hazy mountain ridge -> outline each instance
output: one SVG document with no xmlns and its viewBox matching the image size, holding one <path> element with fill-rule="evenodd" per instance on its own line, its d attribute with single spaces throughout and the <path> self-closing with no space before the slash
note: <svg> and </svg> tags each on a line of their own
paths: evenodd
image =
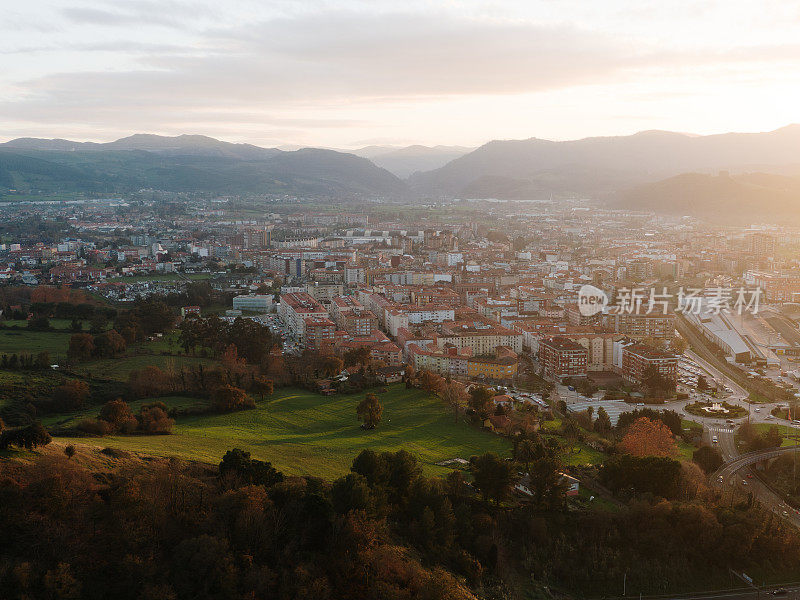
<svg viewBox="0 0 800 600">
<path fill-rule="evenodd" d="M 328 150 L 309 148 L 290 152 L 219 141 L 205 136 L 182 136 L 170 137 L 139 134 L 108 143 L 78 142 L 24 138 L 0 144 L 0 188 L 24 190 L 103 192 L 121 192 L 150 188 L 172 191 L 205 191 L 215 193 L 280 193 L 322 196 L 337 195 L 403 195 L 407 188 L 400 179 L 366 159 L 350 154 Z"/>
<path fill-rule="evenodd" d="M 731 133 L 705 136 L 659 131 L 647 131 L 628 136 L 584 138 L 579 140 L 559 142 L 534 138 L 523 140 L 492 141 L 434 171 L 416 174 L 408 180 L 412 188 L 423 194 L 458 196 L 470 191 L 475 182 L 488 177 L 501 181 L 531 182 L 531 188 L 536 189 L 535 182 L 550 173 L 561 173 L 563 181 L 553 192 L 562 194 L 609 193 L 618 189 L 691 171 L 735 170 L 756 169 L 767 171 L 800 163 L 800 125 L 791 125 L 771 132 L 761 133 Z M 524 193 L 527 186 L 520 183 L 515 194 Z M 505 185 L 499 192 L 509 194 Z"/>
<path fill-rule="evenodd" d="M 800 223 L 800 178 L 766 173 L 748 173 L 736 175 L 723 174 L 715 175 L 696 173 L 685 173 L 668 179 L 640 185 L 611 195 L 607 200 L 612 207 L 674 215 L 691 215 L 724 224 L 744 225 L 753 222 L 764 222 L 778 218 L 783 222 Z"/>
<path fill-rule="evenodd" d="M 458 158 L 474 150 L 474 148 L 459 146 L 448 146 L 440 145 L 434 146 L 412 145 L 404 147 L 378 146 L 370 146 L 352 151 L 352 153 L 369 159 L 378 166 L 386 169 L 401 178 L 406 178 L 415 173 L 437 169 Z"/>
</svg>

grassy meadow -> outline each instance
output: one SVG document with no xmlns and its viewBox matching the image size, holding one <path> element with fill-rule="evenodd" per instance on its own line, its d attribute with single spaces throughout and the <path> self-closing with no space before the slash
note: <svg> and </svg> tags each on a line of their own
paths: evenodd
<svg viewBox="0 0 800 600">
<path fill-rule="evenodd" d="M 361 431 L 356 416 L 356 406 L 364 394 L 325 397 L 303 390 L 287 388 L 278 390 L 268 399 L 258 404 L 256 409 L 221 415 L 207 415 L 180 417 L 171 436 L 113 436 L 102 438 L 56 438 L 60 440 L 99 447 L 107 447 L 161 456 L 171 456 L 217 464 L 228 449 L 237 447 L 251 452 L 254 458 L 268 460 L 288 474 L 311 475 L 331 479 L 348 472 L 353 459 L 362 449 L 395 451 L 402 448 L 416 455 L 428 475 L 444 475 L 452 469 L 435 466 L 435 462 L 458 457 L 467 459 L 472 455 L 492 450 L 503 456 L 510 456 L 510 443 L 503 438 L 456 421 L 439 399 L 420 390 L 406 390 L 403 385 L 393 385 L 380 398 L 383 408 L 383 420 L 374 431 Z M 97 415 L 99 409 L 95 407 L 71 416 L 71 421 Z M 191 399 L 169 398 L 167 404 L 197 402 Z"/>
</svg>

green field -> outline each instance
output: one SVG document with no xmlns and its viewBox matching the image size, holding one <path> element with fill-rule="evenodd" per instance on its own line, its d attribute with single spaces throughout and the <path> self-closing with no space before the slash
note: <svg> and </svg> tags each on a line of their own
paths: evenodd
<svg viewBox="0 0 800 600">
<path fill-rule="evenodd" d="M 121 381 L 128 381 L 130 372 L 134 370 L 139 370 L 151 365 L 155 365 L 163 370 L 171 363 L 177 370 L 182 366 L 190 367 L 201 363 L 208 366 L 215 363 L 214 360 L 197 357 L 185 356 L 175 356 L 155 354 L 145 354 L 141 355 L 133 355 L 109 359 L 101 359 L 80 363 L 72 369 L 77 372 L 99 378 Z"/>
<path fill-rule="evenodd" d="M 72 326 L 72 319 L 49 318 L 49 323 L 51 328 L 57 330 L 63 330 L 72 333 L 71 324 Z M 16 327 L 20 329 L 27 329 L 28 320 L 10 320 L 3 320 L 2 325 L 6 328 Z M 78 319 L 81 323 L 83 331 L 88 331 L 91 326 L 90 319 Z M 107 324 L 107 328 L 111 328 L 111 323 Z"/>
<path fill-rule="evenodd" d="M 69 344 L 70 335 L 64 332 L 34 331 L 23 329 L 14 330 L 10 329 L 0 329 L 0 354 L 27 353 L 35 354 L 42 351 L 48 351 L 52 359 L 65 357 Z"/>
<path fill-rule="evenodd" d="M 197 398 L 186 397 L 182 396 L 172 396 L 168 397 L 161 397 L 154 399 L 144 399 L 128 402 L 128 405 L 134 413 L 138 413 L 142 405 L 157 401 L 165 404 L 170 409 L 203 408 L 207 406 L 207 402 Z M 82 420 L 86 418 L 96 418 L 100 411 L 100 406 L 93 406 L 91 408 L 67 415 L 61 414 L 46 416 L 40 420 L 47 427 L 71 427 L 75 426 Z"/>
<path fill-rule="evenodd" d="M 152 274 L 129 276 L 121 275 L 107 278 L 107 281 L 132 283 L 143 282 L 154 282 L 159 281 L 168 282 L 172 281 L 201 280 L 211 279 L 211 273 L 193 273 L 189 274 L 179 273 L 154 273 Z"/>
<path fill-rule="evenodd" d="M 785 425 L 776 423 L 772 424 L 768 423 L 758 423 L 753 425 L 758 434 L 767 432 L 772 427 L 777 427 L 782 436 L 783 436 L 782 447 L 792 446 L 800 442 L 792 438 L 786 437 L 790 434 L 794 434 L 796 430 Z M 739 437 L 737 432 L 737 439 Z"/>
<path fill-rule="evenodd" d="M 416 455 L 428 475 L 444 475 L 452 469 L 435 466 L 435 462 L 458 457 L 467 459 L 472 455 L 492 450 L 504 456 L 510 456 L 510 443 L 505 439 L 462 423 L 457 423 L 439 399 L 420 390 L 406 390 L 403 385 L 393 385 L 389 392 L 379 395 L 383 406 L 383 420 L 375 431 L 361 431 L 354 409 L 364 394 L 327 397 L 296 389 L 281 389 L 254 409 L 231 414 L 183 417 L 179 418 L 173 434 L 165 436 L 118 436 L 102 438 L 75 438 L 74 443 L 115 448 L 163 456 L 174 456 L 217 464 L 228 449 L 237 447 L 250 451 L 255 458 L 268 460 L 288 474 L 311 475 L 332 479 L 347 472 L 355 456 L 363 449 L 396 451 L 402 448 Z M 97 416 L 97 407 L 73 417 Z"/>
</svg>

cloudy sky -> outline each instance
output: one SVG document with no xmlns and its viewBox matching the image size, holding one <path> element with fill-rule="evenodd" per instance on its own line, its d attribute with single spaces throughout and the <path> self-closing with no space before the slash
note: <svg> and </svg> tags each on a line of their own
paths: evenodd
<svg viewBox="0 0 800 600">
<path fill-rule="evenodd" d="M 636 0 L 532 0 L 493 2 L 474 0 L 194 0 L 0 0 L 0 141 L 25 136 L 107 141 L 139 131 L 164 134 L 196 133 L 268 146 L 288 144 L 351 148 L 371 144 L 479 144 L 492 139 L 537 137 L 563 139 L 661 129 L 700 133 L 771 130 L 800 120 L 800 4 L 792 0 Z"/>
</svg>

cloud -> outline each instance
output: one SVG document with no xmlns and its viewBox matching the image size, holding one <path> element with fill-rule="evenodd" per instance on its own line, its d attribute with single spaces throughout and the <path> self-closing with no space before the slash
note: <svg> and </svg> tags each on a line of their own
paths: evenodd
<svg viewBox="0 0 800 600">
<path fill-rule="evenodd" d="M 183 54 L 176 47 L 148 49 L 147 44 L 127 41 L 97 43 L 97 49 L 135 53 L 142 67 L 134 71 L 61 72 L 23 83 L 29 93 L 23 102 L 56 107 L 139 106 L 151 104 L 198 106 L 235 106 L 262 103 L 312 102 L 322 100 L 396 99 L 409 97 L 516 93 L 550 89 L 603 80 L 636 63 L 628 48 L 613 39 L 567 27 L 550 27 L 526 23 L 455 20 L 439 15 L 383 15 L 328 13 L 265 21 L 257 24 L 208 32 L 199 46 L 186 48 Z M 80 18 L 112 21 L 129 17 L 81 8 Z"/>
<path fill-rule="evenodd" d="M 658 46 L 646 37 L 624 37 L 570 24 L 509 17 L 473 17 L 429 10 L 410 12 L 369 12 L 368 3 L 357 11 L 325 9 L 284 11 L 285 15 L 253 21 L 240 18 L 220 19 L 221 26 L 201 29 L 220 12 L 220 7 L 172 1 L 134 0 L 130 2 L 65 8 L 60 12 L 74 25 L 91 26 L 104 33 L 97 39 L 74 36 L 62 49 L 94 58 L 101 53 L 113 53 L 126 61 L 91 62 L 93 68 L 62 68 L 28 80 L 8 82 L 7 89 L 20 90 L 12 99 L 7 91 L 0 107 L 5 123 L 81 124 L 87 127 L 174 130 L 181 127 L 252 127 L 258 124 L 295 130 L 360 127 L 364 120 L 336 116 L 365 107 L 405 104 L 413 112 L 415 103 L 469 97 L 531 94 L 594 85 L 612 86 L 656 78 L 665 71 L 745 69 L 752 74 L 754 65 L 779 61 L 792 63 L 800 61 L 800 46 L 779 44 L 703 50 L 677 51 Z M 179 29 L 181 36 L 140 36 L 132 26 L 149 25 Z M 108 31 L 125 31 L 117 37 Z"/>
</svg>

